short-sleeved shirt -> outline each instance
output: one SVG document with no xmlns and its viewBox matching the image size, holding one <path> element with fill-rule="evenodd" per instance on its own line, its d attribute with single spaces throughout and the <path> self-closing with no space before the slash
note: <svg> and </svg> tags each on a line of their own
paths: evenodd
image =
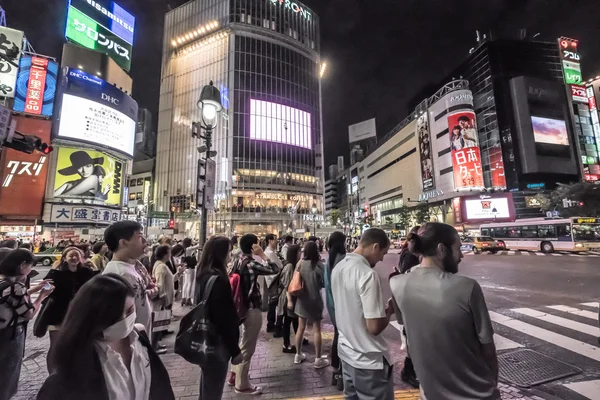
<svg viewBox="0 0 600 400">
<path fill-rule="evenodd" d="M 399 309 L 407 334 L 409 349 L 422 390 L 427 398 L 451 400 L 491 400 L 500 399 L 494 375 L 482 354 L 481 345 L 493 343 L 493 329 L 482 290 L 478 283 L 470 278 L 446 272 L 434 267 L 412 269 L 411 273 L 393 277 L 390 281 L 393 296 Z"/>
<path fill-rule="evenodd" d="M 339 334 L 338 353 L 341 360 L 357 369 L 378 370 L 384 368 L 384 358 L 392 365 L 392 360 L 387 342 L 381 335 L 375 336 L 368 332 L 365 319 L 377 319 L 386 317 L 385 304 L 378 275 L 371 267 L 366 259 L 358 254 L 350 253 L 333 268 L 331 280 L 332 291 L 335 307 L 335 315 L 337 327 Z"/>
</svg>

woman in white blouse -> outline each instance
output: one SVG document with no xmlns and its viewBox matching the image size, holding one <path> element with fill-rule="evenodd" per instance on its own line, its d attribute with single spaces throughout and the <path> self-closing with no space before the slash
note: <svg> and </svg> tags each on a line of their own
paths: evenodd
<svg viewBox="0 0 600 400">
<path fill-rule="evenodd" d="M 171 309 L 172 307 L 175 295 L 175 289 L 174 282 L 177 281 L 185 270 L 185 266 L 179 266 L 176 273 L 173 274 L 166 263 L 171 259 L 171 247 L 168 245 L 161 245 L 156 248 L 154 255 L 155 262 L 152 269 L 152 274 L 158 288 L 158 297 L 153 301 L 155 310 L 167 309 Z"/>
<path fill-rule="evenodd" d="M 53 373 L 48 377 L 37 396 L 37 400 L 63 399 L 68 400 L 84 399 L 90 400 L 175 400 L 167 371 L 152 347 L 142 325 L 135 325 L 135 293 L 129 283 L 116 273 L 98 276 L 89 281 L 80 289 L 71 303 L 55 345 L 50 355 L 56 367 Z"/>
</svg>

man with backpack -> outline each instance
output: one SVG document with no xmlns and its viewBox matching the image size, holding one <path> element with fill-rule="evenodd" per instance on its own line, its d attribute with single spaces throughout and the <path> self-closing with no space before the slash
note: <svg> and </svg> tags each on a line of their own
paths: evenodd
<svg viewBox="0 0 600 400">
<path fill-rule="evenodd" d="M 265 282 L 267 289 L 268 302 L 267 323 L 267 333 L 274 332 L 274 337 L 283 337 L 283 319 L 277 320 L 277 306 L 280 294 L 279 281 L 281 271 L 283 268 L 283 261 L 277 251 L 277 237 L 273 234 L 267 234 L 265 240 L 267 246 L 265 250 L 265 254 L 269 260 L 276 264 L 279 268 L 279 274 L 269 276 L 265 276 Z"/>
<path fill-rule="evenodd" d="M 266 256 L 259 243 L 258 237 L 253 234 L 245 234 L 239 241 L 241 256 L 236 260 L 231 274 L 232 290 L 236 307 L 243 326 L 240 343 L 243 360 L 239 365 L 233 367 L 228 383 L 231 386 L 235 386 L 235 393 L 242 394 L 257 395 L 262 393 L 262 388 L 250 384 L 249 374 L 251 359 L 255 351 L 259 333 L 262 326 L 261 294 L 257 279 L 260 275 L 275 275 L 280 271 L 280 267 Z"/>
</svg>

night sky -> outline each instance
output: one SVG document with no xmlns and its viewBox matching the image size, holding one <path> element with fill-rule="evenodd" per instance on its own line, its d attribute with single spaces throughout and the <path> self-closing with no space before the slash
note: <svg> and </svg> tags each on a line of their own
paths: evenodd
<svg viewBox="0 0 600 400">
<path fill-rule="evenodd" d="M 555 41 L 560 35 L 579 39 L 584 79 L 600 74 L 600 3 L 596 0 L 304 0 L 321 18 L 322 55 L 329 65 L 323 85 L 324 131 L 326 166 L 334 162 L 337 155 L 347 155 L 349 147 L 340 143 L 347 143 L 348 125 L 376 116 L 378 133 L 381 137 L 408 115 L 408 102 L 425 86 L 439 82 L 465 58 L 470 48 L 475 46 L 475 29 L 487 34 L 490 30 L 495 37 L 518 37 L 521 29 L 526 29 L 529 37 L 539 33 L 538 40 Z M 137 17 L 131 75 L 134 81 L 133 95 L 141 107 L 149 108 L 155 115 L 158 108 L 163 18 L 167 10 L 187 2 L 183 0 L 119 0 L 119 4 Z M 60 57 L 66 12 L 66 0 L 0 0 L 0 4 L 6 11 L 8 27 L 24 30 L 37 53 Z"/>
</svg>

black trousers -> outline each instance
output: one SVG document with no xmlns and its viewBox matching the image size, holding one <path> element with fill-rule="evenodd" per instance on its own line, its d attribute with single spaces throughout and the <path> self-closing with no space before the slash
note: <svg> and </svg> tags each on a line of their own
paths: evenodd
<svg viewBox="0 0 600 400">
<path fill-rule="evenodd" d="M 339 334 L 338 330 L 334 326 L 334 336 L 331 349 L 331 366 L 337 371 L 340 367 L 340 360 L 338 354 L 338 346 Z"/>
<path fill-rule="evenodd" d="M 267 327 L 269 330 L 278 328 L 279 326 L 277 322 L 277 318 L 276 311 L 277 311 L 278 299 L 273 300 L 275 301 L 270 301 L 268 305 L 267 318 Z"/>
<path fill-rule="evenodd" d="M 295 317 L 288 316 L 287 309 L 283 318 L 283 335 L 284 347 L 290 347 L 290 341 L 291 327 L 293 324 L 294 332 L 298 332 L 298 318 L 294 316 Z"/>
</svg>

